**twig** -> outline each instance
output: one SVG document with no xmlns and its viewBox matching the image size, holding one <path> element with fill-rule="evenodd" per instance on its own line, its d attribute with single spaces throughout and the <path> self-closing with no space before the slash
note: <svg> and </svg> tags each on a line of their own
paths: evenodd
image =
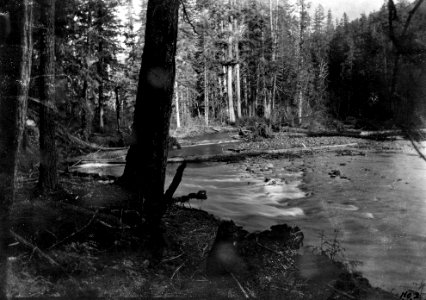
<svg viewBox="0 0 426 300">
<path fill-rule="evenodd" d="M 185 262 L 181 264 L 174 272 L 171 277 L 171 279 L 172 281 L 174 277 L 180 269 L 184 266 Z"/>
<path fill-rule="evenodd" d="M 113 229 L 129 229 L 133 227 L 127 226 L 123 226 L 123 225 L 118 227 L 116 226 L 111 225 L 107 223 L 106 222 L 101 220 L 97 220 L 97 222 L 106 227 Z"/>
<path fill-rule="evenodd" d="M 184 252 L 182 252 L 182 253 L 174 257 L 169 258 L 165 259 L 162 260 L 161 263 L 172 261 L 176 259 L 177 259 L 183 255 L 184 255 Z"/>
<path fill-rule="evenodd" d="M 243 287 L 235 276 L 231 271 L 230 273 L 231 275 L 236 282 L 240 289 L 244 295 L 245 298 L 247 299 L 251 298 L 250 297 Z"/>
<path fill-rule="evenodd" d="M 339 294 L 348 298 L 351 299 L 355 300 L 356 298 L 353 296 L 352 296 L 345 292 L 338 289 L 337 289 L 330 284 L 328 282 L 327 286 L 329 287 Z"/>
<path fill-rule="evenodd" d="M 78 230 L 72 233 L 58 242 L 48 248 L 48 250 L 50 250 L 61 244 L 65 241 L 73 237 L 81 232 L 90 226 L 96 217 L 99 211 L 100 210 L 96 210 L 92 217 L 87 224 L 82 227 Z"/>
<path fill-rule="evenodd" d="M 41 257 L 45 259 L 52 265 L 56 266 L 60 266 L 55 260 L 48 255 L 42 251 L 36 246 L 31 243 L 21 236 L 16 233 L 12 230 L 10 230 L 11 235 L 19 242 L 23 244 L 25 246 L 32 249 L 34 254 L 34 252 L 36 253 Z"/>
<path fill-rule="evenodd" d="M 283 255 L 278 252 L 259 243 L 257 242 L 256 244 L 262 248 L 266 249 L 266 250 L 270 251 L 275 254 L 280 256 Z"/>
</svg>

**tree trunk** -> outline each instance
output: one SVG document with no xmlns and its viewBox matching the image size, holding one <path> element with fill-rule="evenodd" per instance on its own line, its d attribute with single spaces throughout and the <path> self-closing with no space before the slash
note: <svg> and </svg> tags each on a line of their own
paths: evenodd
<svg viewBox="0 0 426 300">
<path fill-rule="evenodd" d="M 180 117 L 179 108 L 179 88 L 177 83 L 175 80 L 175 85 L 174 89 L 175 95 L 175 101 L 176 119 L 176 127 L 179 128 L 181 127 Z"/>
<path fill-rule="evenodd" d="M 264 34 L 262 31 L 261 40 L 261 51 L 262 71 L 262 86 L 263 106 L 263 115 L 265 119 L 269 119 L 270 117 L 270 111 L 268 107 L 268 97 L 268 92 L 266 83 L 266 79 L 265 50 L 265 45 L 264 47 L 265 39 Z"/>
<path fill-rule="evenodd" d="M 204 66 L 204 107 L 205 125 L 208 126 L 209 124 L 209 100 L 208 81 L 208 75 L 206 47 L 205 42 L 206 44 L 205 37 L 206 32 L 203 32 L 203 46 Z"/>
<path fill-rule="evenodd" d="M 164 198 L 165 171 L 167 162 L 169 130 L 176 68 L 175 63 L 176 45 L 178 25 L 179 0 L 149 0 L 148 4 L 145 37 L 145 42 L 139 79 L 133 125 L 135 140 L 131 146 L 127 155 L 125 169 L 120 181 L 135 190 L 138 203 L 143 206 L 143 213 L 145 217 L 145 227 L 153 247 L 161 247 L 163 242 L 160 226 L 162 218 L 167 208 Z M 161 256 L 160 252 L 155 253 Z"/>
<path fill-rule="evenodd" d="M 103 25 L 102 21 L 103 13 L 101 9 L 99 9 L 98 17 L 100 20 L 97 25 L 100 38 L 101 39 L 98 44 L 98 58 L 99 60 L 97 66 L 99 79 L 98 96 L 98 128 L 100 132 L 104 132 L 104 84 L 106 69 L 105 70 L 104 53 L 104 41 L 102 40 L 103 30 Z"/>
<path fill-rule="evenodd" d="M 14 200 L 15 180 L 17 169 L 17 160 L 25 122 L 31 66 L 32 40 L 31 41 L 32 15 L 29 0 L 2 0 L 0 4 L 0 21 L 7 26 L 0 27 L 0 146 L 0 299 L 6 299 L 8 242 L 9 232 L 9 213 Z"/>
<path fill-rule="evenodd" d="M 119 97 L 119 93 L 120 87 L 115 87 L 114 92 L 115 92 L 116 100 L 116 114 L 117 128 L 117 132 L 120 137 L 121 137 L 122 133 L 121 132 L 121 106 L 122 108 L 121 102 Z"/>
<path fill-rule="evenodd" d="M 234 105 L 233 98 L 233 68 L 231 62 L 233 58 L 233 40 L 232 35 L 233 31 L 232 24 L 232 16 L 229 17 L 228 30 L 228 35 L 229 33 L 228 42 L 228 60 L 227 71 L 228 77 L 227 84 L 228 104 L 229 118 L 229 122 L 230 124 L 234 124 L 236 120 L 235 115 Z M 231 5 L 231 0 L 229 2 Z"/>
<path fill-rule="evenodd" d="M 237 118 L 240 119 L 242 118 L 241 103 L 241 90 L 240 73 L 239 52 L 239 40 L 238 35 L 236 39 L 235 38 L 234 48 L 236 64 L 234 69 L 235 71 L 235 80 L 236 98 Z M 234 31 L 237 31 L 238 26 L 237 21 L 238 20 L 234 19 Z"/>
<path fill-rule="evenodd" d="M 301 125 L 303 120 L 303 116 L 304 94 L 304 90 L 303 92 L 304 87 L 303 83 L 305 79 L 303 74 L 304 66 L 304 61 L 303 48 L 304 44 L 305 24 L 306 5 L 304 1 L 300 1 L 300 18 L 299 37 L 299 41 L 297 49 L 298 55 L 298 67 L 297 90 L 297 107 L 298 125 Z"/>
<path fill-rule="evenodd" d="M 209 92 L 208 87 L 209 89 L 208 82 L 208 74 L 206 64 L 204 67 L 204 103 L 205 109 L 204 107 L 205 125 L 208 126 L 209 124 Z"/>
<path fill-rule="evenodd" d="M 273 16 L 273 9 L 272 0 L 269 0 L 270 17 L 271 39 L 271 55 L 272 53 L 271 61 L 273 68 L 274 68 L 272 74 L 271 82 L 271 86 L 272 90 L 271 91 L 270 96 L 267 107 L 268 111 L 267 113 L 270 119 L 274 105 L 276 90 L 276 74 L 275 70 L 276 54 L 276 30 L 275 23 Z"/>
<path fill-rule="evenodd" d="M 104 128 L 104 109 L 103 105 L 104 101 L 104 71 L 103 52 L 103 41 L 99 42 L 99 54 L 98 71 L 100 79 L 99 78 L 98 97 L 98 118 L 99 123 L 98 124 L 100 133 L 101 132 L 103 132 Z"/>
<path fill-rule="evenodd" d="M 40 160 L 38 190 L 42 193 L 47 193 L 53 191 L 58 187 L 57 158 L 57 151 L 55 137 L 56 131 L 54 110 L 55 104 L 55 30 L 54 22 L 55 10 L 55 0 L 40 0 L 40 9 L 41 13 L 40 18 L 41 31 L 40 48 L 40 61 L 42 73 L 41 72 L 39 87 L 40 103 L 40 122 L 39 126 L 40 132 Z"/>
<path fill-rule="evenodd" d="M 83 140 L 87 141 L 89 137 L 90 133 L 91 123 L 91 114 L 89 105 L 88 100 L 89 102 L 88 95 L 88 90 L 89 88 L 87 79 L 85 79 L 83 85 L 83 93 L 82 91 L 83 100 L 81 118 L 81 132 Z"/>
<path fill-rule="evenodd" d="M 251 116 L 248 110 L 249 110 L 248 95 L 249 91 L 247 79 L 247 75 L 244 75 L 243 77 L 244 95 L 244 103 L 243 101 L 244 113 L 246 116 Z"/>
</svg>

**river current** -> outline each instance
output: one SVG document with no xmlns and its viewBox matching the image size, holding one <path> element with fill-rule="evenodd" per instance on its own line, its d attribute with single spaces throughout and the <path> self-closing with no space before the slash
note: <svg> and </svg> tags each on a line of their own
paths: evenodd
<svg viewBox="0 0 426 300">
<path fill-rule="evenodd" d="M 321 243 L 321 238 L 332 239 L 336 233 L 340 245 L 345 249 L 342 258 L 347 262 L 357 262 L 355 268 L 368 278 L 371 284 L 398 293 L 426 280 L 426 163 L 414 152 L 360 152 L 354 151 L 355 155 L 344 155 L 334 152 L 323 153 L 296 159 L 255 159 L 233 164 L 215 163 L 189 164 L 176 195 L 183 195 L 205 189 L 209 199 L 205 201 L 193 200 L 187 205 L 205 210 L 221 218 L 231 219 L 249 231 L 264 230 L 275 224 L 285 223 L 299 226 L 305 234 L 305 248 L 301 251 L 311 251 L 309 246 L 318 247 Z M 123 165 L 111 165 L 94 164 L 78 166 L 80 172 L 96 172 L 105 175 L 119 176 L 123 169 Z M 171 181 L 177 165 L 169 165 L 167 172 L 167 184 Z"/>
</svg>

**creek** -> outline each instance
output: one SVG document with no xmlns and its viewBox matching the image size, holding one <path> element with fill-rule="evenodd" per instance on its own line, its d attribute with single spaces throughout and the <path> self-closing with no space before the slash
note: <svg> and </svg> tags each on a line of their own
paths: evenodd
<svg viewBox="0 0 426 300">
<path fill-rule="evenodd" d="M 355 269 L 359 271 L 375 286 L 399 293 L 407 288 L 426 280 L 426 164 L 415 152 L 399 151 L 368 151 L 364 152 L 354 151 L 347 154 L 334 152 L 320 153 L 293 159 L 269 159 L 257 158 L 238 163 L 207 163 L 189 164 L 185 170 L 184 177 L 175 195 L 179 196 L 200 190 L 207 190 L 208 201 L 193 200 L 187 205 L 205 210 L 221 218 L 231 219 L 249 231 L 264 230 L 275 224 L 285 223 L 302 228 L 305 236 L 305 245 L 318 246 L 323 238 L 331 240 L 336 233 L 339 246 L 345 248 L 343 259 L 347 262 L 357 262 Z M 85 164 L 74 167 L 74 171 L 104 175 L 121 176 L 124 165 L 92 164 Z M 225 139 L 222 144 L 188 147 L 175 151 L 171 151 L 171 155 L 193 155 L 199 153 L 216 153 L 230 147 L 231 143 Z M 167 185 L 171 181 L 177 166 L 170 163 L 167 170 Z M 301 251 L 312 251 L 307 246 Z"/>
</svg>

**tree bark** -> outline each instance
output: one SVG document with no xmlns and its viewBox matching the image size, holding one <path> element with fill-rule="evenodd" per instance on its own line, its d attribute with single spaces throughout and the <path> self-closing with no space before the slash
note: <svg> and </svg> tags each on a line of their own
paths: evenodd
<svg viewBox="0 0 426 300">
<path fill-rule="evenodd" d="M 145 44 L 142 59 L 142 64 L 140 72 L 133 124 L 134 143 L 130 147 L 126 160 L 126 166 L 120 182 L 137 192 L 136 200 L 143 208 L 143 213 L 145 217 L 145 227 L 154 247 L 160 246 L 163 242 L 160 227 L 162 217 L 167 207 L 164 198 L 165 171 L 167 163 L 169 130 L 176 68 L 175 63 L 176 45 L 178 25 L 179 0 L 150 0 L 148 4 L 145 37 Z"/>
<path fill-rule="evenodd" d="M 41 56 L 40 59 L 42 74 L 41 72 L 39 87 L 40 103 L 40 122 L 39 126 L 40 132 L 40 162 L 38 188 L 40 192 L 47 193 L 57 189 L 58 185 L 57 158 L 57 151 L 55 137 L 56 132 L 55 117 L 53 110 L 55 106 L 55 28 L 54 24 L 55 8 L 55 0 L 40 0 L 40 24 L 41 28 L 40 51 Z"/>
<path fill-rule="evenodd" d="M 25 122 L 31 65 L 32 42 L 31 38 L 32 22 L 32 10 L 28 0 L 2 0 L 0 4 L 0 21 L 7 26 L 0 27 L 0 299 L 6 299 L 7 271 L 7 261 L 8 251 L 7 242 L 9 235 L 9 213 L 14 200 L 15 180 L 17 169 L 17 160 Z"/>
</svg>

